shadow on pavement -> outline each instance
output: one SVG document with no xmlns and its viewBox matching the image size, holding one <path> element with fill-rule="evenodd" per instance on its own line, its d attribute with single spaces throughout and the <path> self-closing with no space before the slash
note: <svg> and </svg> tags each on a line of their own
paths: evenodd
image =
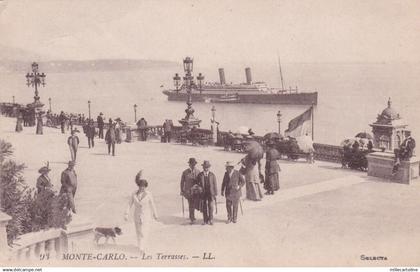
<svg viewBox="0 0 420 272">
<path fill-rule="evenodd" d="M 69 161 L 49 161 L 50 164 L 63 164 L 67 165 Z"/>
</svg>

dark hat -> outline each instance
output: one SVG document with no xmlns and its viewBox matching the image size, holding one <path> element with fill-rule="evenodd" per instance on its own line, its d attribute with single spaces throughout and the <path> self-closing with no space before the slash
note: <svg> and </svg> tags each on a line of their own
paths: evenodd
<svg viewBox="0 0 420 272">
<path fill-rule="evenodd" d="M 235 166 L 233 162 L 231 161 L 227 161 L 225 166 L 228 167 L 232 167 L 233 168 Z"/>
<path fill-rule="evenodd" d="M 206 168 L 209 168 L 211 165 L 209 161 L 208 160 L 204 160 L 202 166 Z"/>
<path fill-rule="evenodd" d="M 195 158 L 189 158 L 189 159 L 188 163 L 191 164 L 195 164 L 193 165 L 197 164 L 197 162 Z"/>
<path fill-rule="evenodd" d="M 101 111 L 99 115 L 103 115 L 103 113 Z"/>
<path fill-rule="evenodd" d="M 75 164 L 75 161 L 69 161 L 68 164 L 68 166 L 75 166 L 76 162 Z"/>
<path fill-rule="evenodd" d="M 135 178 L 136 182 L 141 179 L 142 179 L 143 173 L 142 175 L 143 170 L 141 170 L 136 174 Z"/>
<path fill-rule="evenodd" d="M 140 187 L 147 187 L 148 185 L 148 183 L 146 179 L 136 179 L 136 184 Z"/>
<path fill-rule="evenodd" d="M 42 167 L 37 171 L 42 174 L 43 173 L 47 173 L 52 170 L 47 166 L 44 166 Z"/>
</svg>

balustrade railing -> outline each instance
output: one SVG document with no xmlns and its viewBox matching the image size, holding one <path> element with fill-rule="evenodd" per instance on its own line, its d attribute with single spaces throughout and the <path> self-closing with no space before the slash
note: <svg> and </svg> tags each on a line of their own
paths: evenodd
<svg viewBox="0 0 420 272">
<path fill-rule="evenodd" d="M 68 247 L 68 243 L 66 233 L 61 229 L 50 229 L 36 232 L 33 232 L 22 235 L 16 240 L 14 242 L 10 250 L 10 259 L 24 259 L 39 260 L 40 258 L 51 259 L 55 259 L 60 257 L 63 253 L 67 252 Z"/>
</svg>

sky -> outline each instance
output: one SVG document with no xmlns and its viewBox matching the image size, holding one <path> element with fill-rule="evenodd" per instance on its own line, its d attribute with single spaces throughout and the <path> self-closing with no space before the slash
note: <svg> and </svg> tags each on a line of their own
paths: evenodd
<svg viewBox="0 0 420 272">
<path fill-rule="evenodd" d="M 188 55 L 207 63 L 248 61 L 259 62 L 272 61 L 279 54 L 284 62 L 367 62 L 420 61 L 420 1 L 394 0 L 303 0 L 296 1 L 284 0 L 216 0 L 212 1 L 178 0 L 113 0 L 0 0 L 0 45 L 27 50 L 56 59 L 134 58 L 141 59 L 155 59 L 177 61 Z"/>
</svg>

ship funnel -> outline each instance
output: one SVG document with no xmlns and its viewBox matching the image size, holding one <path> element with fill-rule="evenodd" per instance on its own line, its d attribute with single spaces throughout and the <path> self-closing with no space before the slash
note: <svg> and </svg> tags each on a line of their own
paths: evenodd
<svg viewBox="0 0 420 272">
<path fill-rule="evenodd" d="M 225 85 L 226 83 L 225 79 L 224 68 L 220 68 L 218 69 L 219 73 L 220 83 L 221 85 Z"/>
<path fill-rule="evenodd" d="M 248 68 L 245 68 L 246 79 L 246 83 L 248 84 L 252 84 L 251 68 L 247 67 Z"/>
</svg>

